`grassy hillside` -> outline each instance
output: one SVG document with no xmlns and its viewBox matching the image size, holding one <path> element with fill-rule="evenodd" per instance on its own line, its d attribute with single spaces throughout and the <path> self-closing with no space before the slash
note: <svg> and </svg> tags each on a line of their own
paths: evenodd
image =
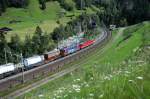
<svg viewBox="0 0 150 99">
<path fill-rule="evenodd" d="M 149 99 L 150 97 L 150 67 L 149 69 L 150 63 L 150 48 L 149 46 L 145 46 L 145 43 L 143 39 L 149 42 L 150 38 L 149 40 L 150 34 L 150 22 L 145 22 L 140 24 L 122 29 L 116 30 L 113 32 L 113 36 L 111 40 L 103 49 L 99 50 L 94 54 L 85 59 L 86 63 L 85 62 L 83 66 L 82 60 L 80 60 L 81 68 L 76 71 L 69 74 L 61 78 L 51 82 L 26 94 L 18 98 L 25 97 L 25 99 L 31 99 L 29 98 L 36 99 L 41 98 L 70 99 L 74 98 L 79 99 L 101 99 L 99 98 L 108 99 L 141 99 L 141 98 L 145 99 Z M 129 33 L 133 34 L 130 37 L 126 38 L 126 34 L 131 34 Z M 149 37 L 145 38 L 144 34 L 148 35 Z M 148 43 L 146 44 L 146 45 L 150 45 Z"/>
<path fill-rule="evenodd" d="M 26 34 L 26 33 L 33 34 L 37 25 L 40 25 L 42 27 L 43 31 L 45 31 L 49 33 L 53 31 L 53 29 L 57 27 L 59 25 L 56 22 L 57 19 L 59 18 L 58 15 L 62 9 L 61 8 L 58 2 L 48 2 L 46 3 L 47 7 L 45 11 L 40 10 L 38 0 L 30 0 L 30 4 L 29 5 L 26 9 L 20 8 L 8 8 L 6 12 L 1 16 L 0 17 L 0 27 L 8 27 L 13 29 L 13 31 L 8 33 L 7 37 L 8 39 L 9 40 L 11 36 L 15 34 L 15 33 L 19 35 L 21 38 L 23 40 Z M 62 18 L 62 24 L 63 24 L 69 21 L 69 18 Z M 15 22 L 15 21 L 19 21 L 20 22 Z M 68 0 L 70 1 L 72 0 Z"/>
<path fill-rule="evenodd" d="M 38 0 L 29 0 L 31 1 L 29 7 L 25 9 L 17 8 L 8 8 L 6 12 L 1 16 L 0 17 L 0 27 L 9 27 L 13 29 L 13 31 L 8 33 L 8 38 L 10 38 L 10 36 L 16 33 L 17 34 L 22 38 L 20 39 L 24 39 L 26 33 L 28 33 L 32 34 L 34 32 L 37 25 L 40 25 L 44 31 L 47 31 L 48 33 L 52 32 L 54 28 L 58 26 L 58 24 L 56 22 L 57 17 L 57 13 L 60 11 L 60 7 L 58 2 L 49 2 L 45 5 L 47 5 L 47 9 L 44 11 L 40 10 L 38 2 Z M 9 23 L 12 21 L 19 21 L 21 22 L 13 23 Z"/>
<path fill-rule="evenodd" d="M 9 32 L 8 31 L 7 37 L 8 41 L 9 41 L 12 35 L 17 34 L 20 36 L 21 40 L 24 40 L 26 34 L 30 34 L 32 36 L 35 30 L 36 26 L 40 26 L 45 32 L 50 33 L 52 32 L 54 28 L 58 27 L 57 20 L 60 20 L 60 24 L 65 24 L 72 19 L 69 17 L 68 16 L 74 15 L 73 19 L 74 18 L 76 18 L 76 16 L 80 15 L 82 11 L 76 9 L 75 4 L 76 3 L 72 1 L 74 0 L 66 0 L 66 1 L 68 4 L 73 6 L 73 11 L 67 12 L 66 10 L 66 15 L 60 18 L 60 12 L 64 10 L 60 5 L 58 2 L 52 1 L 46 3 L 46 8 L 45 10 L 41 10 L 39 7 L 39 5 L 38 0 L 30 0 L 29 6 L 25 9 L 21 8 L 8 8 L 5 13 L 4 12 L 2 16 L 0 16 L 0 28 L 3 27 L 8 27 L 13 29 L 13 31 Z M 95 10 L 90 9 L 92 8 L 87 8 L 85 11 L 90 14 L 95 13 Z"/>
</svg>

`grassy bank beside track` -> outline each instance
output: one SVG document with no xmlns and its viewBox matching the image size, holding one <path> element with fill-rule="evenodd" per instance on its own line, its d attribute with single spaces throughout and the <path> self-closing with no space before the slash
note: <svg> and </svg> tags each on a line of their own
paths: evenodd
<svg viewBox="0 0 150 99">
<path fill-rule="evenodd" d="M 149 31 L 150 24 L 149 22 L 145 22 L 140 25 L 136 25 L 134 26 L 128 27 L 124 30 L 122 29 L 118 31 L 113 32 L 113 39 L 104 48 L 97 53 L 88 56 L 87 61 L 85 57 L 85 60 L 88 62 L 84 64 L 82 62 L 84 59 L 80 61 L 78 63 L 80 62 L 81 68 L 63 77 L 56 80 L 50 82 L 18 98 L 33 99 L 44 98 L 49 99 L 53 98 L 58 99 L 63 99 L 61 98 L 68 99 L 74 98 L 81 99 L 97 99 L 101 98 L 106 99 L 129 99 L 127 98 L 138 99 L 144 98 L 146 99 L 150 98 L 150 85 L 149 87 L 150 81 L 150 71 L 149 73 L 150 67 L 149 69 L 150 63 L 150 50 L 149 46 L 143 46 L 143 39 L 147 38 L 143 38 L 143 33 L 146 33 L 146 35 L 150 35 L 150 29 Z M 130 31 L 133 35 L 126 39 L 124 39 L 124 34 L 126 33 L 130 33 Z M 147 40 L 148 43 L 150 40 L 148 37 Z"/>
</svg>

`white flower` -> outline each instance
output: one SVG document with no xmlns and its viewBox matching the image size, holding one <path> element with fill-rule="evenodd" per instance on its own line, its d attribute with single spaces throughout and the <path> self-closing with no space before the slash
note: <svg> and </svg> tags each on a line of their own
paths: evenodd
<svg viewBox="0 0 150 99">
<path fill-rule="evenodd" d="M 119 74 L 123 72 L 120 70 L 116 73 Z"/>
<path fill-rule="evenodd" d="M 57 92 L 61 93 L 64 91 L 60 90 Z"/>
<path fill-rule="evenodd" d="M 126 75 L 127 74 L 131 73 L 129 71 L 125 71 Z"/>
<path fill-rule="evenodd" d="M 62 87 L 60 88 L 58 89 L 60 90 L 65 90 L 67 88 Z"/>
<path fill-rule="evenodd" d="M 135 52 L 140 48 L 136 47 L 137 48 L 133 49 L 133 52 Z"/>
<path fill-rule="evenodd" d="M 126 62 L 124 61 L 121 63 L 126 64 Z"/>
<path fill-rule="evenodd" d="M 73 75 L 72 71 L 70 74 L 71 75 Z"/>
<path fill-rule="evenodd" d="M 106 76 L 105 75 L 104 80 L 110 80 L 110 77 Z"/>
<path fill-rule="evenodd" d="M 109 77 L 112 78 L 113 77 L 110 73 Z"/>
<path fill-rule="evenodd" d="M 87 85 L 86 83 L 85 87 L 89 87 L 88 83 Z"/>
<path fill-rule="evenodd" d="M 67 94 L 63 96 L 65 97 L 69 96 L 67 95 Z"/>
<path fill-rule="evenodd" d="M 37 96 L 42 97 L 45 96 L 41 94 Z"/>
<path fill-rule="evenodd" d="M 138 78 L 136 79 L 143 80 L 143 77 L 139 77 L 141 76 L 135 78 Z"/>
<path fill-rule="evenodd" d="M 69 90 L 69 94 L 70 93 L 73 91 Z"/>
<path fill-rule="evenodd" d="M 57 94 L 54 94 L 54 96 L 57 96 Z"/>
<path fill-rule="evenodd" d="M 104 94 L 102 94 L 98 97 L 100 98 L 103 98 Z"/>
<path fill-rule="evenodd" d="M 92 97 L 95 95 L 91 93 L 88 95 Z"/>
<path fill-rule="evenodd" d="M 80 92 L 80 86 L 78 85 L 73 85 L 73 89 L 77 92 Z"/>
<path fill-rule="evenodd" d="M 80 92 L 80 88 L 78 88 L 74 90 L 77 92 Z"/>
<path fill-rule="evenodd" d="M 81 80 L 79 79 L 75 79 L 74 82 L 79 81 Z"/>
<path fill-rule="evenodd" d="M 60 98 L 62 97 L 58 95 L 58 96 L 55 97 Z"/>
<path fill-rule="evenodd" d="M 84 82 L 85 86 L 87 83 L 88 82 Z"/>
<path fill-rule="evenodd" d="M 146 47 L 149 49 L 150 49 L 150 46 Z"/>
<path fill-rule="evenodd" d="M 129 80 L 129 82 L 135 82 L 133 80 Z"/>
<path fill-rule="evenodd" d="M 90 80 L 93 80 L 95 78 L 91 77 Z"/>
<path fill-rule="evenodd" d="M 80 79 L 76 79 L 76 81 L 80 81 Z"/>
</svg>

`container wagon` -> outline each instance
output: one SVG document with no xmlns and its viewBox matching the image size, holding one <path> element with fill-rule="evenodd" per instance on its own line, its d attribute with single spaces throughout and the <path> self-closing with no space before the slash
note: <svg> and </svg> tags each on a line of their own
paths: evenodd
<svg viewBox="0 0 150 99">
<path fill-rule="evenodd" d="M 60 57 L 60 50 L 58 49 L 54 49 L 54 50 L 44 54 L 44 57 L 45 61 L 44 59 L 45 63 L 47 63 L 51 61 L 55 60 Z"/>
<path fill-rule="evenodd" d="M 14 64 L 12 63 L 7 63 L 9 64 L 1 65 L 0 68 L 0 79 L 1 79 L 10 75 L 13 73 L 14 73 L 14 72 L 16 68 Z"/>
<path fill-rule="evenodd" d="M 35 56 L 27 58 L 23 60 L 24 68 L 26 69 L 30 69 L 34 67 L 39 66 L 43 64 L 44 64 L 44 56 L 43 55 L 41 56 Z"/>
<path fill-rule="evenodd" d="M 80 45 L 80 49 L 86 48 L 87 47 L 91 45 L 96 41 L 94 40 L 89 40 L 81 44 Z"/>
<path fill-rule="evenodd" d="M 65 56 L 69 54 L 73 53 L 79 50 L 80 49 L 79 44 L 80 43 L 75 43 L 73 44 L 72 44 L 64 48 L 60 49 L 60 52 L 61 56 Z"/>
</svg>

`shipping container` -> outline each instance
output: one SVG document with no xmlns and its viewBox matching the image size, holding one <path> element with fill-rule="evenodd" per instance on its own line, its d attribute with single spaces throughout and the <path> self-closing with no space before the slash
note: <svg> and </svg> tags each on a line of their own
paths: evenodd
<svg viewBox="0 0 150 99">
<path fill-rule="evenodd" d="M 66 56 L 67 55 L 75 52 L 80 49 L 79 44 L 80 43 L 75 43 L 71 45 L 64 48 L 60 50 L 62 56 Z"/>
</svg>

